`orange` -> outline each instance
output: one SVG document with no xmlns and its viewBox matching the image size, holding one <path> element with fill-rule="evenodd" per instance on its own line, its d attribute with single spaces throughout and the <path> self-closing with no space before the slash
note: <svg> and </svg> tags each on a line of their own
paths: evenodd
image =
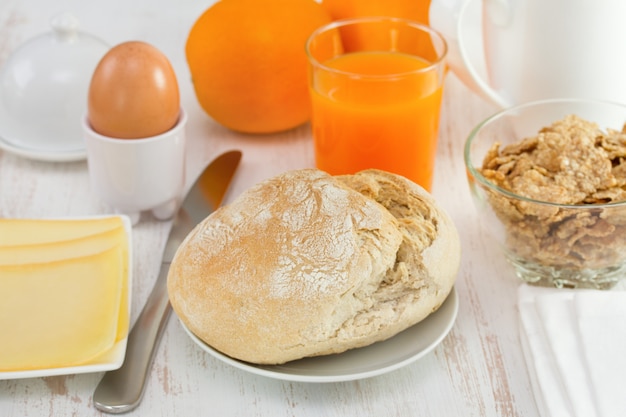
<svg viewBox="0 0 626 417">
<path fill-rule="evenodd" d="M 330 0 L 322 0 L 322 4 L 327 10 L 334 20 L 356 17 L 369 16 L 381 16 L 402 18 L 416 21 L 425 24 L 429 23 L 429 17 L 430 0 Z"/>
<path fill-rule="evenodd" d="M 310 116 L 310 102 L 307 79 L 307 61 L 305 46 L 308 36 L 317 28 L 331 21 L 329 14 L 321 5 L 313 0 L 221 0 L 206 10 L 193 25 L 187 39 L 186 48 L 186 57 L 197 99 L 204 111 L 217 122 L 233 130 L 249 133 L 271 133 L 290 129 L 306 122 Z"/>
</svg>

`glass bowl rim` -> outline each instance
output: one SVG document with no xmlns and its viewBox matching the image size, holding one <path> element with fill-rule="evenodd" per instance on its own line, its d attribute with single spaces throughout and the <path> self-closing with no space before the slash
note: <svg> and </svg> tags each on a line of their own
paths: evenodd
<svg viewBox="0 0 626 417">
<path fill-rule="evenodd" d="M 553 104 L 576 103 L 598 104 L 604 106 L 620 107 L 624 109 L 625 119 L 626 124 L 626 105 L 612 101 L 595 99 L 573 98 L 552 98 L 532 101 L 502 109 L 492 114 L 483 120 L 471 130 L 465 142 L 463 154 L 465 166 L 471 177 L 475 179 L 484 187 L 504 196 L 517 200 L 538 205 L 554 207 L 562 209 L 575 210 L 585 209 L 587 210 L 626 206 L 626 200 L 622 200 L 608 203 L 588 204 L 565 204 L 535 199 L 523 196 L 503 188 L 486 179 L 478 170 L 471 161 L 470 150 L 473 140 L 484 126 L 508 113 L 534 107 Z"/>
</svg>

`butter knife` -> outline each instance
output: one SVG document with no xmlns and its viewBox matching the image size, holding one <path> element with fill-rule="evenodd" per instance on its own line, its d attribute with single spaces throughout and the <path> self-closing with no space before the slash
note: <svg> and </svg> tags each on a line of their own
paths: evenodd
<svg viewBox="0 0 626 417">
<path fill-rule="evenodd" d="M 156 281 L 143 309 L 137 319 L 128 336 L 125 360 L 120 368 L 106 373 L 94 391 L 93 402 L 96 408 L 106 413 L 117 414 L 128 412 L 137 407 L 144 393 L 146 379 L 158 344 L 171 310 L 167 293 L 167 275 L 176 250 L 191 230 L 219 206 L 235 173 L 242 155 L 240 151 L 229 151 L 216 158 L 204 169 L 190 189 L 173 221 L 172 228 L 165 246 L 161 267 Z"/>
</svg>

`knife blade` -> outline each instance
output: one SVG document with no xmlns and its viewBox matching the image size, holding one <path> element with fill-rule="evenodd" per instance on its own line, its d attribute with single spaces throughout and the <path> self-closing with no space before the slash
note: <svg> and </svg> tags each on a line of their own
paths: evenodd
<svg viewBox="0 0 626 417">
<path fill-rule="evenodd" d="M 220 205 L 237 168 L 242 155 L 241 151 L 229 151 L 216 158 L 203 170 L 189 190 L 173 221 L 172 227 L 165 246 L 160 271 L 153 288 L 144 306 L 128 336 L 125 360 L 120 368 L 106 373 L 94 391 L 93 402 L 96 408 L 106 413 L 119 414 L 133 410 L 140 402 L 144 392 L 146 379 L 159 341 L 171 311 L 167 291 L 167 277 L 170 265 L 179 246 L 192 229 Z"/>
</svg>

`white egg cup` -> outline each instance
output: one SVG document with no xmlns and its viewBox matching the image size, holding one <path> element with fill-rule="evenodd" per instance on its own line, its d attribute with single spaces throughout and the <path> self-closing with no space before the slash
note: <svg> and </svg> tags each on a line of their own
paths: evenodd
<svg viewBox="0 0 626 417">
<path fill-rule="evenodd" d="M 103 136 L 92 129 L 86 115 L 83 119 L 83 126 L 91 185 L 95 194 L 117 213 L 129 216 L 133 225 L 137 224 L 143 211 L 151 211 L 156 219 L 165 220 L 171 218 L 175 213 L 182 195 L 185 179 L 185 130 L 187 115 L 181 107 L 179 118 L 175 126 L 166 132 L 157 136 L 135 139 L 120 139 Z"/>
</svg>

